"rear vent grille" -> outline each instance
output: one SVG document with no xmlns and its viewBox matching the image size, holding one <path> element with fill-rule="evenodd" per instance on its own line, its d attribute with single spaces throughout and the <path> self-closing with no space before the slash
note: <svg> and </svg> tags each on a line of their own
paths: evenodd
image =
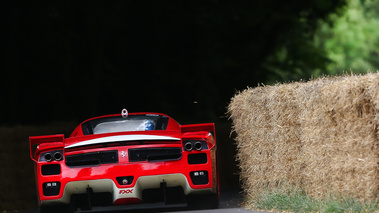
<svg viewBox="0 0 379 213">
<path fill-rule="evenodd" d="M 118 154 L 116 150 L 112 150 L 114 151 L 108 151 L 96 152 L 80 154 L 74 155 L 66 156 L 66 165 L 69 166 L 73 167 L 78 166 L 92 166 L 96 165 L 105 164 L 118 163 Z"/>
<path fill-rule="evenodd" d="M 130 162 L 149 161 L 149 162 L 154 161 L 160 161 L 177 160 L 181 158 L 182 156 L 182 148 L 143 148 L 139 149 L 129 149 L 129 160 Z"/>
<path fill-rule="evenodd" d="M 61 173 L 61 168 L 59 164 L 48 164 L 46 165 L 42 165 L 41 167 L 41 171 L 42 175 L 46 176 L 49 175 L 57 175 Z"/>
<path fill-rule="evenodd" d="M 188 163 L 191 164 L 206 164 L 207 162 L 207 154 L 203 153 L 199 153 L 201 154 L 189 154 L 188 157 Z"/>
</svg>

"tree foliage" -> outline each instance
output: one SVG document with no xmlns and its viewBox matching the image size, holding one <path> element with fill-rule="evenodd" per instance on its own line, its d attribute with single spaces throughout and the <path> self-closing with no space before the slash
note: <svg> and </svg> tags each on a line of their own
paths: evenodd
<svg viewBox="0 0 379 213">
<path fill-rule="evenodd" d="M 316 46 L 325 51 L 326 55 L 331 61 L 324 71 L 324 73 L 331 74 L 338 74 L 344 72 L 351 72 L 362 73 L 379 70 L 379 0 L 368 0 L 364 1 L 356 0 L 349 0 L 347 5 L 344 7 L 345 11 L 342 16 L 330 15 L 333 25 L 322 21 L 316 33 L 314 42 Z M 316 75 L 321 73 L 320 69 L 316 74 Z"/>
</svg>

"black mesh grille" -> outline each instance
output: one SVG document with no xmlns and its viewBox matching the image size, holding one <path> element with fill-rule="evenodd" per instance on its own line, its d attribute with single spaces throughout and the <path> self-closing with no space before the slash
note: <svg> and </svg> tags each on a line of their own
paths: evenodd
<svg viewBox="0 0 379 213">
<path fill-rule="evenodd" d="M 180 159 L 182 156 L 182 148 L 143 148 L 139 149 L 129 149 L 129 162 L 148 161 L 159 161 L 176 160 Z"/>
<path fill-rule="evenodd" d="M 205 153 L 201 153 L 199 154 L 189 154 L 188 157 L 188 163 L 191 164 L 203 164 L 207 163 L 207 154 Z"/>
<path fill-rule="evenodd" d="M 118 154 L 116 150 L 111 150 L 113 151 L 109 151 L 95 152 L 82 154 L 66 156 L 66 165 L 69 166 L 90 166 L 103 164 L 118 163 Z"/>
<path fill-rule="evenodd" d="M 49 164 L 47 165 L 42 165 L 41 167 L 41 171 L 42 175 L 57 175 L 61 173 L 61 168 L 59 164 Z"/>
</svg>

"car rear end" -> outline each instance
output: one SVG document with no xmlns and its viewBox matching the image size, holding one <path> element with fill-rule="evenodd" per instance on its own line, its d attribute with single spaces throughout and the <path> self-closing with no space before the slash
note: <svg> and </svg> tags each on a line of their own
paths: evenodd
<svg viewBox="0 0 379 213">
<path fill-rule="evenodd" d="M 153 132 L 139 132 L 90 136 L 72 137 L 64 139 L 62 135 L 30 137 L 31 151 L 31 157 L 35 162 L 36 180 L 38 195 L 42 211 L 60 205 L 67 207 L 68 211 L 73 211 L 78 208 L 90 210 L 98 206 L 120 206 L 139 203 L 162 203 L 167 204 L 191 202 L 195 197 L 204 196 L 209 199 L 212 207 L 216 207 L 218 203 L 218 180 L 216 150 L 216 144 L 215 139 L 210 131 L 199 131 L 195 134 L 171 131 L 169 136 L 165 130 Z"/>
</svg>

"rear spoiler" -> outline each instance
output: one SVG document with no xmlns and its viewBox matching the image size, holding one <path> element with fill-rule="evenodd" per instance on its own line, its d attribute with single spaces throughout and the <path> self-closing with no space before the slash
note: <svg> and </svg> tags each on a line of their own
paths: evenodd
<svg viewBox="0 0 379 213">
<path fill-rule="evenodd" d="M 58 135 L 38 136 L 33 136 L 29 137 L 30 155 L 31 159 L 36 162 L 37 162 L 37 155 L 35 155 L 39 153 L 35 153 L 41 148 L 40 145 L 45 145 L 44 149 L 45 148 L 63 148 L 64 146 L 64 134 L 58 134 Z"/>
<path fill-rule="evenodd" d="M 181 125 L 181 130 L 182 134 L 185 133 L 189 132 L 204 131 L 210 132 L 216 140 L 215 129 L 215 124 L 213 123 L 204 123 L 202 124 L 195 124 L 185 125 Z"/>
</svg>

